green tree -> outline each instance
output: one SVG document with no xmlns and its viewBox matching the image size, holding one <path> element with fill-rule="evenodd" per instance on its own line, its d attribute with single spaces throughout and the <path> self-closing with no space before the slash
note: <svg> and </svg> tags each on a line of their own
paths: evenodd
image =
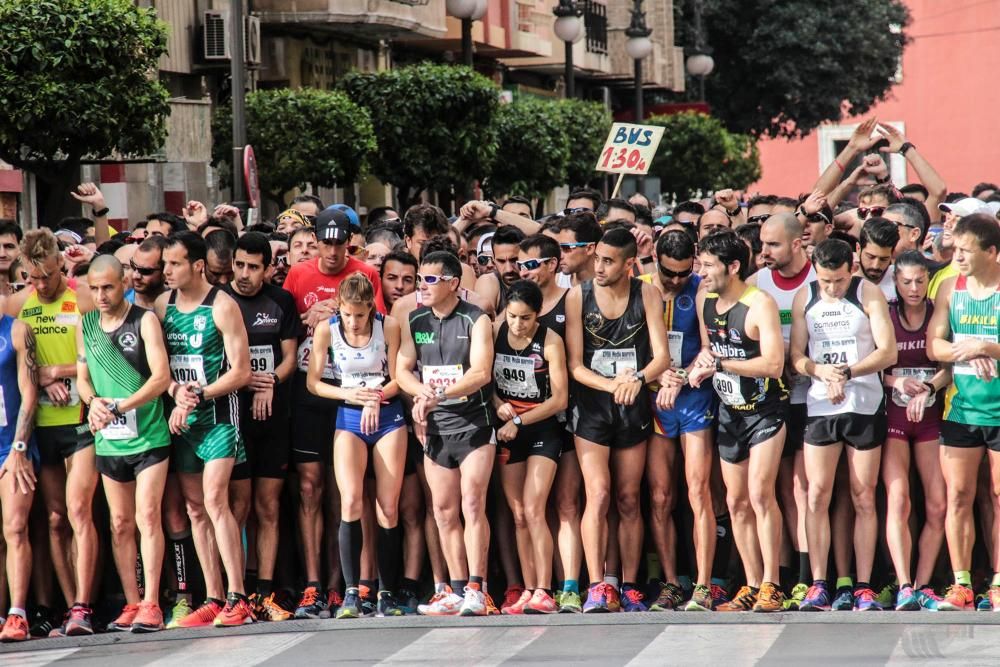
<svg viewBox="0 0 1000 667">
<path fill-rule="evenodd" d="M 728 132 L 718 118 L 691 111 L 667 116 L 654 116 L 647 119 L 646 124 L 663 126 L 665 130 L 649 173 L 661 179 L 660 192 L 679 200 L 687 199 L 700 192 L 705 193 L 724 188 L 743 189 L 760 178 L 761 172 L 758 149 L 753 138 Z"/>
<path fill-rule="evenodd" d="M 308 184 L 326 188 L 352 183 L 366 173 L 369 159 L 377 147 L 375 135 L 368 112 L 356 104 L 342 92 L 312 89 L 255 91 L 246 97 L 247 137 L 256 157 L 262 194 L 280 207 L 284 206 L 284 194 L 295 188 L 301 188 Z M 222 106 L 213 118 L 213 162 L 219 169 L 223 187 L 229 187 L 231 179 L 232 132 L 230 107 Z"/>
<path fill-rule="evenodd" d="M 594 168 L 611 127 L 613 119 L 602 103 L 577 99 L 564 99 L 555 103 L 563 118 L 563 131 L 567 138 L 570 150 L 570 157 L 566 165 L 567 177 L 566 183 L 572 188 L 589 184 L 597 175 Z"/>
<path fill-rule="evenodd" d="M 134 156 L 152 153 L 162 146 L 165 136 L 165 119 L 169 112 L 168 92 L 156 77 L 158 58 L 166 52 L 167 28 L 150 9 L 138 8 L 132 0 L 1 0 L 0 13 L 0 159 L 36 175 L 51 195 L 39 206 L 48 223 L 80 210 L 78 204 L 68 196 L 70 190 L 79 180 L 79 167 L 84 156 Z"/>
<path fill-rule="evenodd" d="M 689 0 L 676 6 L 683 14 L 683 35 L 677 42 L 694 46 L 693 3 L 701 3 L 703 32 L 716 64 L 713 73 L 706 78 L 706 97 L 714 114 L 722 119 L 730 131 L 770 137 L 798 137 L 809 133 L 823 122 L 840 120 L 845 100 L 852 114 L 863 114 L 888 95 L 907 40 L 905 29 L 911 18 L 903 0 L 841 0 L 837 2 L 817 2 L 810 0 Z M 689 90 L 697 89 L 697 83 L 689 81 Z"/>
<path fill-rule="evenodd" d="M 423 63 L 416 65 L 375 73 L 354 72 L 344 78 L 339 85 L 354 101 L 368 109 L 379 140 L 378 150 L 373 159 L 372 173 L 382 181 L 397 187 L 400 205 L 405 207 L 415 202 L 423 189 L 447 190 L 454 186 L 458 188 L 486 173 L 496 151 L 496 138 L 493 120 L 498 104 L 497 89 L 490 80 L 467 67 Z"/>
<path fill-rule="evenodd" d="M 564 116 L 557 103 L 529 97 L 523 97 L 511 103 L 501 105 L 494 119 L 498 145 L 495 159 L 486 179 L 486 189 L 495 196 L 516 194 L 532 198 L 542 197 L 552 189 L 567 182 L 567 165 L 570 160 L 570 145 L 565 129 Z"/>
</svg>

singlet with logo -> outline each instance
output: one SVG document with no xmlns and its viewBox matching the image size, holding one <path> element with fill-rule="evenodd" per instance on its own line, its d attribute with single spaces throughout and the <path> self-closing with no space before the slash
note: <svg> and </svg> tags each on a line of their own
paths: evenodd
<svg viewBox="0 0 1000 667">
<path fill-rule="evenodd" d="M 101 326 L 99 311 L 91 311 L 83 316 L 82 323 L 85 352 L 90 379 L 97 396 L 122 400 L 138 392 L 151 375 L 141 331 L 141 322 L 146 310 L 134 305 L 129 307 L 122 324 L 111 332 L 105 332 Z M 133 455 L 170 445 L 170 436 L 164 414 L 162 399 L 159 397 L 125 413 L 95 435 L 96 454 L 102 456 L 124 456 Z"/>
<path fill-rule="evenodd" d="M 808 337 L 809 357 L 814 363 L 853 366 L 876 350 L 869 317 L 864 310 L 862 300 L 865 278 L 853 276 L 844 297 L 835 301 L 827 301 L 822 298 L 818 280 L 809 284 L 809 298 L 804 310 Z M 835 405 L 828 399 L 826 383 L 813 377 L 807 395 L 807 408 L 809 417 L 849 414 L 873 415 L 882 409 L 884 394 L 880 372 L 849 379 L 844 388 L 845 400 Z"/>
<path fill-rule="evenodd" d="M 667 331 L 671 368 L 685 368 L 692 363 L 699 353 L 701 348 L 700 327 L 697 315 L 696 297 L 701 281 L 700 275 L 692 275 L 682 289 L 672 298 L 664 301 L 664 319 Z M 638 276 L 641 281 L 653 284 L 653 274 L 645 274 Z"/>
<path fill-rule="evenodd" d="M 165 313 L 163 324 L 173 379 L 179 383 L 197 382 L 203 387 L 215 382 L 230 367 L 225 351 L 222 333 L 216 327 L 213 317 L 213 303 L 220 290 L 214 287 L 209 290 L 203 301 L 190 312 L 182 312 L 176 304 L 177 290 L 171 291 Z M 239 425 L 239 408 L 237 391 L 199 404 L 188 418 L 189 426 L 208 428 L 217 424 L 228 424 Z"/>
<path fill-rule="evenodd" d="M 978 426 L 1000 426 L 1000 381 L 995 379 L 990 382 L 979 380 L 969 362 L 955 362 L 952 367 L 953 381 L 946 395 L 944 418 L 949 421 Z M 949 321 L 952 333 L 952 343 L 968 338 L 975 338 L 994 343 L 998 342 L 998 316 L 1000 312 L 1000 289 L 985 297 L 977 300 L 968 292 L 966 276 L 959 275 L 955 283 L 950 302 Z M 999 365 L 994 361 L 994 373 Z"/>
<path fill-rule="evenodd" d="M 586 367 L 607 378 L 613 378 L 624 370 L 640 371 L 650 363 L 652 356 L 646 313 L 642 297 L 642 281 L 630 277 L 628 302 L 622 315 L 616 319 L 609 319 L 604 316 L 598 304 L 592 280 L 581 283 L 583 325 L 583 362 Z M 578 388 L 579 395 L 590 395 L 597 392 L 580 384 Z"/>
<path fill-rule="evenodd" d="M 355 347 L 346 340 L 339 315 L 332 316 L 329 321 L 330 335 L 330 357 L 334 372 L 334 380 L 337 385 L 346 388 L 356 388 L 361 387 L 378 388 L 384 386 L 389 380 L 387 348 L 384 332 L 384 315 L 375 312 L 370 339 L 364 346 Z"/>
<path fill-rule="evenodd" d="M 920 382 L 929 382 L 937 372 L 937 363 L 929 360 L 926 350 L 926 337 L 928 324 L 933 314 L 933 304 L 929 301 L 925 302 L 926 310 L 924 319 L 915 330 L 907 329 L 899 317 L 903 306 L 897 299 L 889 302 L 889 314 L 894 329 L 897 349 L 897 363 L 885 371 L 890 375 L 895 376 L 912 377 Z M 886 387 L 886 397 L 899 407 L 905 407 L 911 398 L 895 389 Z M 933 395 L 927 399 L 926 407 L 934 406 L 937 396 Z"/>
<path fill-rule="evenodd" d="M 18 380 L 17 352 L 14 347 L 12 336 L 12 330 L 15 319 L 7 315 L 1 315 L 0 320 L 0 448 L 5 448 L 11 445 L 16 435 L 17 420 L 21 404 L 21 396 Z M 39 395 L 44 391 L 39 388 Z"/>
<path fill-rule="evenodd" d="M 495 343 L 495 356 L 493 370 L 495 388 L 498 397 L 512 406 L 518 414 L 527 412 L 546 400 L 551 396 L 548 364 L 544 356 L 545 339 L 548 329 L 543 325 L 539 325 L 530 342 L 522 349 L 516 349 L 509 343 L 509 329 L 507 323 L 502 322 Z"/>
<path fill-rule="evenodd" d="M 718 312 L 719 294 L 710 292 L 706 294 L 703 310 L 703 318 L 712 350 L 723 359 L 747 360 L 759 357 L 761 353 L 760 341 L 749 337 L 746 321 L 751 305 L 759 289 L 749 285 L 744 292 L 733 306 L 723 313 Z M 713 376 L 713 387 L 725 406 L 742 414 L 754 414 L 775 407 L 787 398 L 787 391 L 781 379 L 747 377 L 726 371 L 716 371 Z"/>
<path fill-rule="evenodd" d="M 786 278 L 776 271 L 769 269 L 762 269 L 757 274 L 757 287 L 774 298 L 778 307 L 782 334 L 786 347 L 789 343 L 792 321 L 792 309 L 795 295 L 802 286 L 816 279 L 816 273 L 813 264 L 808 261 L 801 272 L 791 278 Z M 790 404 L 804 404 L 810 383 L 810 377 L 801 375 L 794 375 L 790 388 Z"/>
<path fill-rule="evenodd" d="M 449 314 L 442 318 L 435 315 L 431 307 L 421 306 L 409 314 L 409 324 L 417 354 L 417 371 L 423 383 L 432 387 L 445 387 L 456 383 L 469 369 L 473 327 L 480 317 L 486 315 L 480 308 L 460 299 L 456 306 Z M 428 434 L 452 434 L 493 426 L 491 403 L 492 383 L 488 384 L 467 396 L 445 400 L 429 413 L 427 420 Z"/>
<path fill-rule="evenodd" d="M 540 325 L 552 330 L 565 340 L 565 321 L 566 323 L 565 306 L 566 298 L 569 290 L 565 290 L 554 306 L 547 312 L 538 316 L 538 321 Z"/>
<path fill-rule="evenodd" d="M 76 329 L 80 322 L 80 315 L 77 304 L 77 295 L 69 285 L 53 303 L 43 303 L 39 300 L 37 292 L 33 291 L 26 299 L 17 318 L 30 326 L 35 336 L 38 361 L 39 366 L 60 365 L 75 365 L 77 356 L 76 339 Z M 83 421 L 83 409 L 75 377 L 60 378 L 69 393 L 70 400 L 67 406 L 54 406 L 43 388 L 39 388 L 36 425 L 40 427 L 71 425 L 80 425 Z"/>
</svg>

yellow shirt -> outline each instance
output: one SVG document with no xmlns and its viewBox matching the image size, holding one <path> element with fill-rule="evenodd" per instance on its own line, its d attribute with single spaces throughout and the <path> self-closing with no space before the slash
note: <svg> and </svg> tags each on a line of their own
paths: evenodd
<svg viewBox="0 0 1000 667">
<path fill-rule="evenodd" d="M 17 318 L 30 326 L 35 336 L 37 347 L 37 358 L 39 366 L 75 364 L 77 355 L 76 342 L 76 330 L 81 320 L 77 304 L 77 296 L 73 289 L 67 288 L 57 300 L 51 303 L 42 303 L 34 291 L 28 296 Z M 43 388 L 39 390 L 38 408 L 36 414 L 36 425 L 40 427 L 70 425 L 77 425 L 83 422 L 83 411 L 77 387 L 76 378 L 61 378 L 70 394 L 70 404 L 66 406 L 55 406 L 49 399 Z"/>
<path fill-rule="evenodd" d="M 959 275 L 959 272 L 955 263 L 953 262 L 936 272 L 928 283 L 928 298 L 933 302 L 936 298 L 937 292 L 942 282 L 947 279 Z"/>
</svg>

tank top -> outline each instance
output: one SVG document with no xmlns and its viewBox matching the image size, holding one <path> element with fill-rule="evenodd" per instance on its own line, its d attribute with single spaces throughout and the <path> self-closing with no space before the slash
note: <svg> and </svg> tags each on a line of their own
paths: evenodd
<svg viewBox="0 0 1000 667">
<path fill-rule="evenodd" d="M 38 361 L 39 366 L 75 364 L 77 355 L 76 342 L 76 329 L 80 322 L 80 315 L 77 304 L 77 295 L 69 285 L 53 303 L 43 303 L 39 300 L 37 292 L 33 291 L 26 299 L 18 318 L 30 326 L 35 336 Z M 70 400 L 67 406 L 56 406 L 49 399 L 44 389 L 39 388 L 36 425 L 41 427 L 69 425 L 77 425 L 83 423 L 83 407 L 80 400 L 75 376 L 60 379 L 69 393 Z"/>
<path fill-rule="evenodd" d="M 12 330 L 15 319 L 7 315 L 1 315 L 0 320 L 0 447 L 9 447 L 14 440 L 18 416 L 21 404 L 21 396 L 18 380 L 17 353 L 14 347 L 12 336 Z M 39 390 L 40 395 L 44 390 Z"/>
<path fill-rule="evenodd" d="M 502 279 L 499 273 L 495 273 L 497 280 L 499 289 L 496 310 L 498 316 L 503 312 L 506 306 L 509 289 Z"/>
<path fill-rule="evenodd" d="M 929 322 L 933 314 L 933 304 L 928 300 L 926 304 L 926 312 L 923 320 L 914 332 L 904 326 L 900 317 L 902 306 L 897 300 L 889 301 L 889 314 L 894 329 L 897 348 L 897 363 L 885 371 L 893 376 L 912 377 L 921 382 L 929 382 L 938 370 L 937 363 L 928 359 L 926 348 L 926 335 Z M 911 397 L 894 389 L 886 388 L 886 396 L 897 406 L 906 407 Z M 927 407 L 935 405 L 936 395 L 931 395 L 926 403 Z"/>
<path fill-rule="evenodd" d="M 810 295 L 804 312 L 808 334 L 809 357 L 817 364 L 854 365 L 876 350 L 869 318 L 862 306 L 862 294 L 865 278 L 853 276 L 844 297 L 835 301 L 822 300 L 818 280 L 809 283 Z M 828 399 L 826 386 L 823 381 L 813 378 L 807 394 L 807 408 L 809 417 L 856 413 L 871 416 L 880 410 L 884 396 L 880 373 L 874 373 L 850 379 L 845 386 L 845 400 L 835 405 Z"/>
<path fill-rule="evenodd" d="M 329 321 L 331 338 L 330 347 L 330 357 L 334 372 L 334 380 L 337 385 L 346 388 L 368 387 L 375 388 L 385 385 L 388 381 L 387 346 L 384 334 L 384 316 L 376 312 L 374 316 L 370 338 L 364 346 L 356 347 L 347 342 L 339 315 L 332 316 Z"/>
<path fill-rule="evenodd" d="M 409 324 L 417 352 L 417 370 L 424 384 L 433 387 L 445 387 L 456 383 L 470 367 L 470 357 L 473 327 L 477 320 L 485 314 L 481 309 L 463 300 L 459 300 L 452 312 L 440 319 L 428 305 L 417 308 L 409 316 Z M 493 426 L 491 405 L 492 383 L 488 383 L 483 387 L 467 396 L 445 400 L 429 413 L 427 423 L 429 434 L 453 434 Z"/>
<path fill-rule="evenodd" d="M 779 311 L 782 335 L 787 346 L 789 342 L 792 322 L 792 308 L 795 295 L 802 286 L 816 279 L 816 272 L 812 263 L 807 263 L 803 270 L 791 278 L 786 278 L 776 271 L 769 269 L 763 269 L 757 273 L 757 287 L 772 296 L 775 300 Z M 810 381 L 809 376 L 795 375 L 790 388 L 790 404 L 805 404 Z"/>
<path fill-rule="evenodd" d="M 953 367 L 953 381 L 946 394 L 944 416 L 946 420 L 976 426 L 1000 426 L 1000 381 L 985 382 L 976 377 L 973 369 L 968 362 L 954 362 Z M 949 319 L 953 343 L 968 338 L 976 338 L 989 342 L 998 342 L 998 312 L 1000 308 L 1000 291 L 996 291 L 982 299 L 974 299 L 967 289 L 967 278 L 960 274 L 956 280 L 950 302 Z"/>
<path fill-rule="evenodd" d="M 548 366 L 544 356 L 544 347 L 547 328 L 540 324 L 531 340 L 525 348 L 517 350 L 508 341 L 509 329 L 505 321 L 500 327 L 495 343 L 495 354 L 493 374 L 497 396 L 504 401 L 510 403 L 518 414 L 526 412 L 551 397 Z"/>
<path fill-rule="evenodd" d="M 652 357 L 648 327 L 642 297 L 642 281 L 630 277 L 628 302 L 622 315 L 616 319 L 609 319 L 604 316 L 597 302 L 593 281 L 581 283 L 584 332 L 583 362 L 586 367 L 607 378 L 613 378 L 624 370 L 639 371 L 648 365 Z M 580 385 L 579 392 L 590 392 L 595 391 Z"/>
<path fill-rule="evenodd" d="M 203 387 L 215 382 L 229 367 L 222 335 L 215 325 L 213 317 L 213 303 L 220 289 L 213 287 L 209 291 L 203 301 L 189 313 L 182 312 L 175 303 L 177 294 L 176 290 L 171 291 L 165 313 L 163 324 L 172 376 L 178 383 L 196 382 Z M 188 425 L 200 427 L 210 427 L 216 424 L 229 424 L 238 425 L 238 392 L 233 392 L 200 404 L 189 416 Z"/>
<path fill-rule="evenodd" d="M 557 333 L 561 338 L 565 339 L 565 323 L 566 319 L 565 312 L 565 301 L 569 290 L 566 290 L 554 306 L 547 312 L 538 317 L 538 323 Z"/>
<path fill-rule="evenodd" d="M 83 316 L 82 323 L 87 365 L 93 387 L 98 396 L 120 400 L 135 394 L 151 376 L 141 332 L 141 320 L 147 310 L 131 305 L 121 325 L 111 332 L 106 332 L 101 328 L 99 311 L 91 311 Z M 96 453 L 101 456 L 125 456 L 137 454 L 170 444 L 170 436 L 164 416 L 162 400 L 158 398 L 123 414 L 95 435 Z"/>
<path fill-rule="evenodd" d="M 747 333 L 746 319 L 751 305 L 759 289 L 748 285 L 737 302 L 723 314 L 718 312 L 718 293 L 707 293 L 703 309 L 703 317 L 712 350 L 724 359 L 746 360 L 759 357 L 761 352 L 760 343 Z M 742 414 L 750 415 L 775 406 L 787 398 L 787 391 L 780 379 L 746 377 L 727 371 L 716 371 L 713 376 L 713 387 L 725 406 Z"/>
<path fill-rule="evenodd" d="M 700 327 L 698 319 L 695 298 L 701 282 L 701 277 L 694 273 L 676 296 L 665 300 L 664 319 L 667 331 L 671 368 L 686 368 L 697 356 L 701 348 Z M 642 274 L 638 279 L 653 285 L 653 274 Z"/>
</svg>

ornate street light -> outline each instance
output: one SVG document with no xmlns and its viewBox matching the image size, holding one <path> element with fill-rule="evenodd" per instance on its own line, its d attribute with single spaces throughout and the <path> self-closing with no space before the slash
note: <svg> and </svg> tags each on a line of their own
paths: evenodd
<svg viewBox="0 0 1000 667">
<path fill-rule="evenodd" d="M 554 31 L 557 37 L 565 43 L 565 95 L 567 99 L 574 97 L 575 89 L 575 75 L 573 61 L 573 44 L 584 35 L 584 26 L 581 18 L 583 11 L 574 0 L 559 0 L 559 4 L 552 10 L 556 17 L 554 25 Z"/>
<path fill-rule="evenodd" d="M 642 0 L 634 0 L 634 6 L 631 13 L 631 22 L 625 33 L 628 38 L 626 42 L 626 50 L 629 56 L 634 60 L 635 88 L 635 103 L 634 107 L 635 117 L 634 123 L 641 123 L 643 118 L 642 61 L 653 51 L 653 45 L 649 37 L 652 32 L 645 24 L 645 13 L 642 9 Z"/>
<path fill-rule="evenodd" d="M 710 56 L 711 50 L 704 43 L 703 30 L 702 32 L 701 0 L 696 0 L 693 4 L 695 28 L 695 44 L 685 62 L 685 67 L 688 74 L 699 78 L 700 94 L 700 101 L 705 102 L 705 77 L 711 74 L 714 69 L 714 59 Z"/>
<path fill-rule="evenodd" d="M 473 67 L 472 25 L 473 21 L 481 19 L 485 15 L 487 7 L 487 0 L 446 0 L 446 14 L 461 19 L 462 37 L 462 62 L 469 67 Z"/>
</svg>

